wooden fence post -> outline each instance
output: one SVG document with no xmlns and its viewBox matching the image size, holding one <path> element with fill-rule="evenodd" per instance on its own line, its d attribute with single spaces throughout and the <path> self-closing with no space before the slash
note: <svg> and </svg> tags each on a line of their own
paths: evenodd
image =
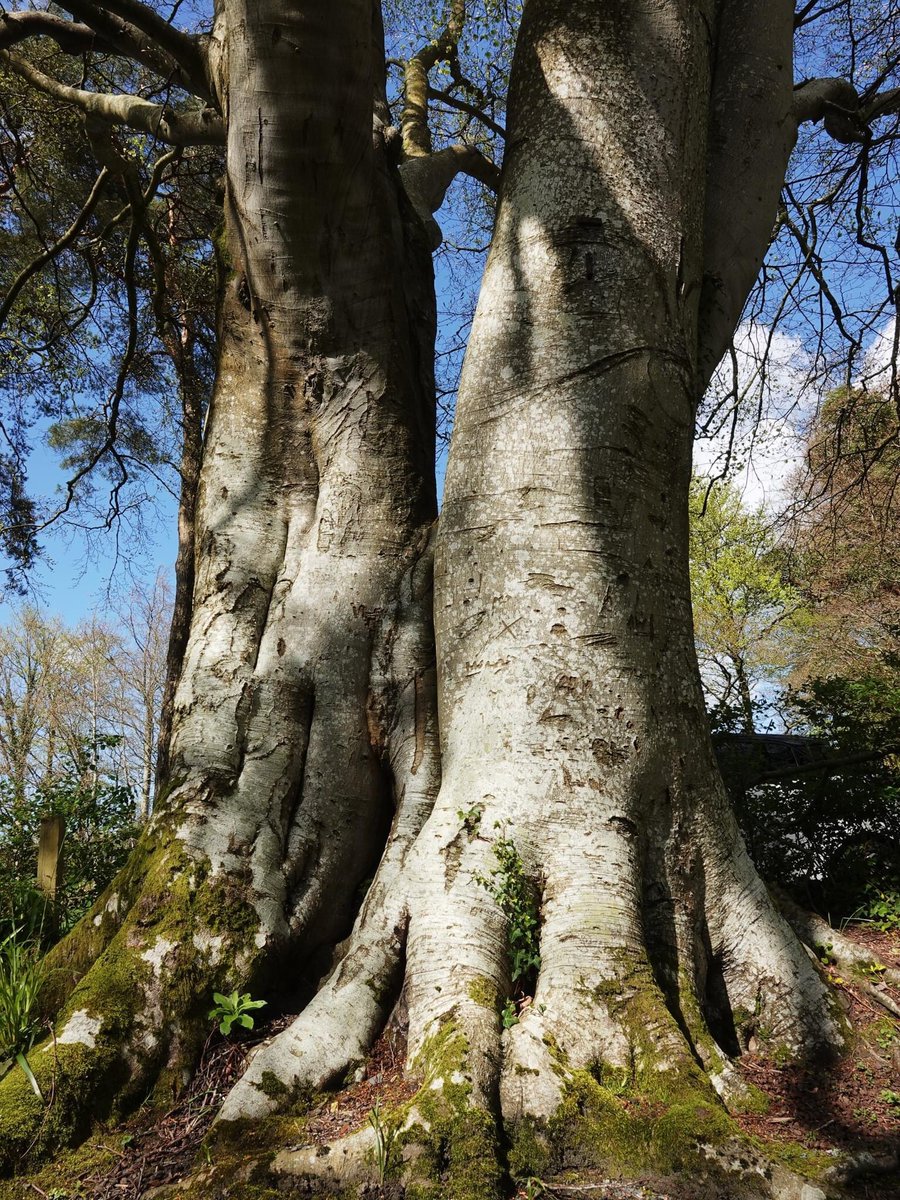
<svg viewBox="0 0 900 1200">
<path fill-rule="evenodd" d="M 65 827 L 65 818 L 57 813 L 41 819 L 38 850 L 37 887 L 50 901 L 55 901 L 61 882 L 62 860 L 61 850 Z"/>
</svg>

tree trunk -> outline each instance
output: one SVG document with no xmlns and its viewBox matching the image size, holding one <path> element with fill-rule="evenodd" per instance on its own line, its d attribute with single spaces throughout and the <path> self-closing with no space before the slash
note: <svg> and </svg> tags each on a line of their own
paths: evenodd
<svg viewBox="0 0 900 1200">
<path fill-rule="evenodd" d="M 839 1043 L 823 983 L 753 871 L 723 793 L 706 729 L 689 604 L 687 505 L 694 406 L 724 321 L 741 310 L 728 282 L 754 260 L 755 243 L 732 274 L 717 271 L 709 216 L 725 203 L 707 176 L 733 146 L 720 127 L 708 147 L 709 111 L 730 88 L 711 47 L 732 37 L 765 82 L 768 59 L 733 28 L 714 28 L 730 4 L 684 0 L 528 0 L 514 65 L 503 183 L 495 235 L 461 385 L 436 562 L 441 762 L 440 794 L 429 617 L 433 313 L 422 228 L 409 214 L 383 141 L 380 43 L 367 0 L 344 0 L 289 24 L 278 0 L 226 0 L 219 24 L 228 128 L 227 234 L 234 271 L 224 303 L 222 353 L 200 481 L 192 626 L 174 711 L 169 792 L 159 802 L 143 852 L 81 933 L 51 962 L 58 976 L 109 944 L 68 1001 L 56 1046 L 63 1072 L 84 1068 L 88 1086 L 57 1083 L 57 1112 L 70 1118 L 127 1063 L 129 1089 L 190 1060 L 191 1023 L 214 985 L 252 986 L 290 958 L 311 981 L 353 918 L 356 887 L 378 866 L 339 961 L 299 1018 L 255 1055 L 219 1114 L 222 1125 L 275 1113 L 304 1090 L 332 1084 L 363 1058 L 400 997 L 409 1022 L 409 1066 L 423 1082 L 412 1102 L 385 1116 L 395 1154 L 382 1164 L 423 1197 L 487 1200 L 503 1192 L 505 1171 L 522 1178 L 582 1164 L 631 1171 L 707 1168 L 702 1145 L 724 1151 L 737 1134 L 716 1096 L 737 1087 L 730 1060 L 752 1034 L 788 1054 Z M 375 1175 L 375 1124 L 329 1152 L 282 1150 L 270 1169 L 342 1186 Z M 41 1128 L 23 1123 L 27 1090 L 7 1079 L 0 1089 L 0 1143 L 9 1162 Z M 722 280 L 708 334 L 696 310 L 711 277 Z M 790 102 L 789 51 L 785 87 L 761 88 L 762 104 Z M 772 1192 L 747 1145 L 751 1188 Z M 630 1089 L 636 1108 L 623 1111 L 610 1084 Z M 773 189 L 768 178 L 753 193 L 762 213 Z"/>
<path fill-rule="evenodd" d="M 735 675 L 738 692 L 743 731 L 751 735 L 755 733 L 755 719 L 753 697 L 747 672 L 743 657 L 739 654 L 734 653 L 730 656 L 735 667 Z"/>
<path fill-rule="evenodd" d="M 175 589 L 166 659 L 166 673 L 160 712 L 156 767 L 156 779 L 161 780 L 168 777 L 169 753 L 175 697 L 190 633 L 192 599 L 194 586 L 197 504 L 203 448 L 202 429 L 202 388 L 192 364 L 190 353 L 183 353 L 180 345 L 177 354 L 171 356 L 177 361 L 182 413 L 182 443 L 178 519 L 178 547 L 174 569 Z"/>
<path fill-rule="evenodd" d="M 438 778 L 431 599 L 430 534 L 436 511 L 434 476 L 434 298 L 429 250 L 423 227 L 405 199 L 378 112 L 384 113 L 381 19 L 371 0 L 346 0 L 302 16 L 277 0 L 226 0 L 214 35 L 221 43 L 218 88 L 228 118 L 226 235 L 231 271 L 222 313 L 220 360 L 205 442 L 199 492 L 191 627 L 174 708 L 168 776 L 137 854 L 104 898 L 48 961 L 47 1006 L 66 996 L 53 1045 L 31 1052 L 35 1073 L 55 1096 L 52 1122 L 11 1073 L 0 1086 L 0 1155 L 8 1166 L 54 1142 L 79 1137 L 91 1117 L 144 1095 L 157 1077 L 179 1085 L 202 1042 L 213 988 L 260 990 L 305 980 L 311 987 L 353 922 L 360 884 L 373 873 L 393 821 L 396 845 L 416 833 L 433 800 Z"/>
<path fill-rule="evenodd" d="M 667 1169 L 701 1140 L 722 1144 L 737 1135 L 717 1097 L 739 1087 L 730 1062 L 754 1032 L 783 1053 L 801 1055 L 840 1043 L 822 980 L 766 893 L 747 856 L 714 763 L 693 642 L 688 569 L 688 492 L 698 379 L 698 302 L 704 269 L 703 228 L 712 10 L 680 0 L 610 3 L 533 0 L 526 6 L 511 82 L 507 150 L 497 223 L 461 382 L 436 552 L 435 574 L 442 782 L 438 800 L 399 879 L 382 865 L 344 960 L 295 1025 L 258 1053 L 221 1111 L 223 1122 L 272 1113 L 298 1087 L 322 1088 L 358 1062 L 390 1008 L 403 958 L 411 1069 L 423 1079 L 422 1091 L 392 1118 L 404 1152 L 393 1168 L 422 1194 L 485 1199 L 502 1191 L 502 1159 L 519 1178 L 588 1163 L 632 1170 Z M 374 1137 L 363 1130 L 325 1155 L 317 1148 L 278 1155 L 275 1172 L 325 1178 L 335 1189 L 371 1175 Z M 540 968 L 512 1025 L 513 959 L 530 914 L 539 918 Z M 612 1078 L 668 1107 L 664 1134 L 648 1133 L 645 1115 L 630 1124 L 602 1086 Z"/>
</svg>

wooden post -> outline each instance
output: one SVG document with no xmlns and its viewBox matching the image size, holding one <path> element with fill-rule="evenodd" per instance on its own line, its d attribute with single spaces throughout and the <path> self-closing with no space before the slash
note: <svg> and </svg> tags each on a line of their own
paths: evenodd
<svg viewBox="0 0 900 1200">
<path fill-rule="evenodd" d="M 61 850 L 65 827 L 65 818 L 57 813 L 42 819 L 40 828 L 38 852 L 37 883 L 38 888 L 50 901 L 55 901 L 61 881 L 62 858 Z"/>
</svg>

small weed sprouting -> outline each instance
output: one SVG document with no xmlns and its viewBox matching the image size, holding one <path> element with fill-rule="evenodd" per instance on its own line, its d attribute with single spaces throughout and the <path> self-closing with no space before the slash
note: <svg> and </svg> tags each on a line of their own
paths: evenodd
<svg viewBox="0 0 900 1200">
<path fill-rule="evenodd" d="M 369 1114 L 368 1121 L 373 1130 L 375 1139 L 374 1154 L 379 1186 L 383 1186 L 386 1176 L 390 1154 L 395 1132 L 393 1128 L 385 1124 L 382 1115 L 380 1101 L 377 1097 L 375 1103 Z"/>
<path fill-rule="evenodd" d="M 879 1048 L 883 1051 L 890 1051 L 897 1037 L 897 1031 L 892 1022 L 887 1019 L 883 1019 L 878 1025 L 876 1033 L 876 1041 Z"/>
<path fill-rule="evenodd" d="M 836 965 L 837 960 L 833 953 L 833 947 L 831 943 L 825 944 L 815 944 L 815 951 L 820 961 L 826 966 L 832 966 Z"/>
<path fill-rule="evenodd" d="M 225 1037 L 230 1035 L 233 1023 L 248 1029 L 254 1029 L 254 1018 L 249 1015 L 250 1011 L 265 1006 L 265 1001 L 252 999 L 249 993 L 240 994 L 236 990 L 228 995 L 217 992 L 212 993 L 215 1007 L 209 1011 L 208 1018 L 218 1022 L 220 1031 Z"/>
<path fill-rule="evenodd" d="M 532 1176 L 526 1179 L 519 1194 L 526 1200 L 540 1200 L 550 1194 L 545 1184 L 540 1178 Z"/>
<path fill-rule="evenodd" d="M 518 997 L 532 995 L 541 960 L 539 948 L 540 925 L 538 904 L 534 889 L 526 876 L 522 860 L 513 842 L 504 836 L 493 842 L 493 852 L 498 864 L 488 877 L 476 874 L 476 881 L 492 895 L 507 920 L 507 936 L 510 961 L 510 980 Z M 519 1019 L 515 998 L 510 997 L 501 1012 L 503 1029 L 508 1029 L 517 1024 Z"/>
<path fill-rule="evenodd" d="M 519 1023 L 519 1019 L 516 1005 L 513 999 L 508 998 L 501 1012 L 501 1021 L 503 1029 L 509 1029 Z"/>
<path fill-rule="evenodd" d="M 37 1097 L 43 1101 L 42 1093 L 26 1056 L 36 1039 L 41 1026 L 38 1014 L 38 998 L 43 976 L 42 964 L 35 946 L 20 938 L 21 930 L 15 929 L 0 944 L 0 1077 L 16 1063 L 23 1071 Z"/>
<path fill-rule="evenodd" d="M 466 810 L 461 809 L 457 811 L 457 816 L 462 823 L 464 829 L 470 837 L 478 831 L 483 812 L 483 806 L 477 803 Z"/>
<path fill-rule="evenodd" d="M 476 876 L 476 881 L 489 891 L 506 917 L 510 957 L 510 977 L 513 985 L 521 985 L 535 975 L 540 966 L 538 908 L 533 889 L 525 874 L 523 863 L 513 842 L 506 838 L 499 838 L 492 846 L 499 867 L 492 871 L 490 877 Z"/>
<path fill-rule="evenodd" d="M 889 1107 L 895 1116 L 900 1116 L 900 1093 L 892 1089 L 883 1089 L 880 1094 L 881 1101 Z"/>
</svg>

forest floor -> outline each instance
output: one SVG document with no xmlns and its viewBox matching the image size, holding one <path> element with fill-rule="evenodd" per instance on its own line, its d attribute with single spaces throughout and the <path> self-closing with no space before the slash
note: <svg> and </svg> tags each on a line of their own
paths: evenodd
<svg viewBox="0 0 900 1200">
<path fill-rule="evenodd" d="M 878 1165 L 896 1160 L 900 1144 L 900 1022 L 874 1001 L 858 979 L 841 976 L 834 967 L 826 967 L 854 1029 L 850 1050 L 837 1063 L 781 1066 L 751 1053 L 739 1060 L 740 1071 L 762 1094 L 759 1112 L 736 1117 L 743 1129 L 763 1147 L 792 1146 L 800 1155 L 835 1156 L 848 1152 L 877 1172 L 861 1176 L 846 1186 L 846 1195 L 857 1200 L 900 1200 L 900 1173 L 877 1173 Z M 253 1047 L 293 1019 L 287 1015 L 240 1039 L 226 1040 L 216 1032 L 208 1039 L 199 1071 L 185 1093 L 164 1113 L 138 1111 L 127 1123 L 98 1132 L 83 1148 L 62 1156 L 44 1170 L 0 1184 L 0 1200 L 150 1200 L 209 1159 L 206 1140 L 215 1115 Z M 297 1138 L 305 1144 L 324 1144 L 367 1125 L 374 1110 L 385 1112 L 411 1098 L 417 1085 L 403 1075 L 403 1041 L 389 1032 L 381 1038 L 355 1082 L 321 1099 L 303 1123 L 298 1119 Z M 516 1195 L 522 1199 L 586 1196 L 589 1200 L 692 1200 L 674 1180 L 670 1191 L 658 1180 L 646 1189 L 638 1183 L 604 1179 L 592 1174 L 558 1180 L 532 1181 Z M 881 933 L 859 924 L 844 933 L 869 948 L 879 963 L 900 969 L 900 933 Z M 395 1189 L 371 1187 L 372 1200 L 392 1197 Z M 900 1004 L 900 991 L 888 993 Z"/>
</svg>

